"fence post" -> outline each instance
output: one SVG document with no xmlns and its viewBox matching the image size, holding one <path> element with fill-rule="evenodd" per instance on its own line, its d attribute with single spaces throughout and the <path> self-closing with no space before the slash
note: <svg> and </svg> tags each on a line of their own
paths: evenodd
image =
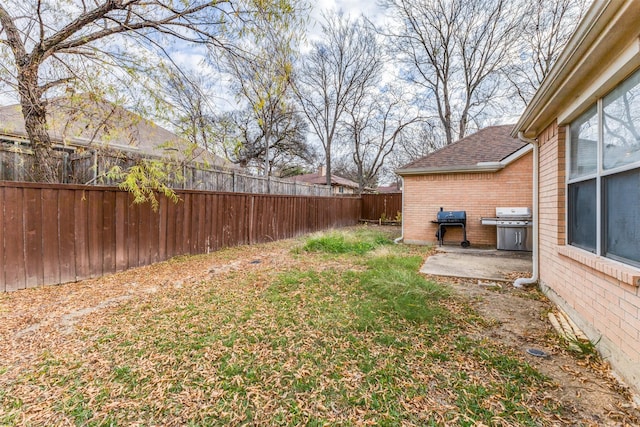
<svg viewBox="0 0 640 427">
<path fill-rule="evenodd" d="M 63 168 L 62 166 L 63 172 L 62 179 L 62 183 L 68 183 L 69 178 L 68 180 L 70 174 L 68 170 L 68 161 L 69 153 L 65 152 L 63 152 Z"/>
<path fill-rule="evenodd" d="M 94 185 L 97 185 L 98 171 L 98 157 L 97 150 L 94 150 L 93 155 L 93 165 L 94 173 L 92 183 L 93 181 Z"/>
</svg>

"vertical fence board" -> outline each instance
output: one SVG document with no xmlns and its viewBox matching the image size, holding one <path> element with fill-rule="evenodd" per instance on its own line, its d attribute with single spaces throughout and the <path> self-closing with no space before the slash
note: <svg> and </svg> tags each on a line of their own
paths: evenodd
<svg viewBox="0 0 640 427">
<path fill-rule="evenodd" d="M 183 232 L 181 236 L 180 249 L 182 254 L 190 254 L 191 252 L 192 232 L 193 234 L 192 225 L 192 213 L 193 205 L 192 194 L 185 194 L 184 198 L 185 200 L 182 207 L 182 216 Z"/>
<path fill-rule="evenodd" d="M 158 246 L 157 257 L 156 262 L 163 260 L 168 259 L 167 252 L 167 228 L 168 224 L 167 219 L 168 207 L 168 203 L 173 203 L 166 197 L 161 197 L 159 201 L 159 206 L 157 214 L 158 221 L 157 223 L 157 227 L 155 231 L 158 236 Z"/>
<path fill-rule="evenodd" d="M 103 274 L 115 272 L 117 270 L 116 265 L 117 243 L 116 245 L 116 223 L 117 219 L 116 214 L 116 192 L 112 191 L 103 192 L 102 208 L 103 220 L 102 234 L 103 238 L 103 252 L 102 256 Z"/>
<path fill-rule="evenodd" d="M 89 205 L 88 212 L 88 233 L 89 261 L 90 277 L 100 277 L 103 273 L 104 234 L 103 225 L 103 199 L 104 193 L 97 191 L 87 191 L 87 197 Z"/>
<path fill-rule="evenodd" d="M 201 194 L 194 194 L 192 198 L 193 204 L 193 209 L 191 209 L 191 235 L 193 236 L 191 240 L 191 247 L 188 253 L 196 254 L 200 254 L 203 252 L 202 247 L 204 246 L 202 243 L 202 237 L 203 233 L 201 227 L 202 223 L 204 220 L 203 216 L 205 212 L 201 212 L 202 203 L 200 201 Z"/>
<path fill-rule="evenodd" d="M 27 187 L 24 191 L 24 209 L 23 213 L 25 220 L 25 245 L 24 250 L 25 256 L 26 278 L 26 287 L 34 287 L 42 284 L 44 279 L 42 249 L 42 207 L 41 190 Z"/>
<path fill-rule="evenodd" d="M 150 260 L 151 242 L 150 236 L 151 218 L 152 209 L 149 203 L 136 205 L 139 209 L 139 215 L 138 219 L 139 229 L 138 252 L 138 265 L 148 265 Z"/>
<path fill-rule="evenodd" d="M 161 260 L 160 255 L 160 231 L 159 231 L 162 213 L 160 209 L 160 203 L 163 198 L 159 201 L 159 205 L 156 211 L 150 208 L 149 229 L 149 240 L 150 244 L 149 251 L 149 264 L 157 262 Z"/>
<path fill-rule="evenodd" d="M 76 231 L 75 236 L 76 258 L 76 276 L 77 280 L 87 279 L 90 275 L 90 269 L 88 239 L 88 202 L 85 191 L 77 191 L 75 194 L 75 207 Z"/>
<path fill-rule="evenodd" d="M 7 225 L 5 223 L 4 219 L 5 201 L 4 194 L 6 189 L 0 186 L 0 292 L 4 292 L 7 291 L 6 285 L 5 274 L 5 260 L 4 255 L 6 242 L 5 239 L 5 235 L 4 231 Z"/>
<path fill-rule="evenodd" d="M 249 244 L 249 220 L 250 198 L 248 195 L 239 195 L 241 202 L 241 211 L 238 213 L 241 219 L 241 223 L 240 230 L 241 234 L 239 244 L 246 245 L 244 244 Z"/>
<path fill-rule="evenodd" d="M 7 244 L 5 251 L 5 278 L 6 282 L 5 286 L 8 291 L 22 289 L 26 288 L 25 271 L 24 240 L 23 194 L 22 189 L 16 188 L 7 188 L 5 194 L 5 219 L 7 226 L 5 229 L 5 240 Z"/>
<path fill-rule="evenodd" d="M 254 234 L 253 243 L 261 243 L 263 240 L 264 231 L 263 228 L 263 211 L 264 205 L 263 205 L 261 196 L 255 194 L 254 199 Z"/>
<path fill-rule="evenodd" d="M 140 205 L 132 203 L 131 199 L 128 200 L 127 219 L 127 261 L 129 268 L 139 266 L 139 255 L 138 251 L 139 233 L 139 215 Z"/>
<path fill-rule="evenodd" d="M 129 267 L 128 260 L 128 246 L 127 242 L 128 236 L 128 203 L 129 197 L 127 193 L 117 191 L 115 199 L 115 211 L 114 215 L 115 225 L 115 265 L 116 271 L 123 271 Z"/>
<path fill-rule="evenodd" d="M 178 220 L 178 204 L 171 202 L 167 202 L 167 214 L 166 237 L 166 246 L 167 258 L 173 258 L 177 253 L 177 246 L 176 241 L 178 234 L 177 224 Z M 180 204 L 183 202 L 179 202 Z"/>
<path fill-rule="evenodd" d="M 215 194 L 212 201 L 212 218 L 213 234 L 213 238 L 215 242 L 216 250 L 222 249 L 223 245 L 223 240 L 221 211 L 221 207 L 223 203 L 222 196 L 219 194 Z"/>
<path fill-rule="evenodd" d="M 184 218 L 185 216 L 185 205 L 190 201 L 186 196 L 182 196 L 183 200 L 176 206 L 175 225 L 175 233 L 176 237 L 175 244 L 175 255 L 180 255 L 185 254 L 183 250 L 186 231 Z"/>
<path fill-rule="evenodd" d="M 271 226 L 272 232 L 272 240 L 280 240 L 280 230 L 279 223 L 284 220 L 282 213 L 282 205 L 285 200 L 283 196 L 280 196 L 272 199 L 273 207 L 273 213 L 270 219 Z"/>
<path fill-rule="evenodd" d="M 213 195 L 209 194 L 205 194 L 203 202 L 205 213 L 204 222 L 203 227 L 205 235 L 205 253 L 208 253 L 212 251 L 212 229 L 211 225 L 212 219 L 212 213 L 211 209 L 212 203 L 211 203 Z"/>
<path fill-rule="evenodd" d="M 238 211 L 237 198 L 232 195 L 229 195 L 225 198 L 229 201 L 227 202 L 229 209 L 228 208 L 229 215 L 226 221 L 228 228 L 228 246 L 234 246 L 237 244 L 238 226 L 237 220 L 238 218 Z"/>
<path fill-rule="evenodd" d="M 47 189 L 41 189 L 42 210 L 40 214 L 42 223 L 42 250 L 43 272 L 43 283 L 61 283 L 61 269 L 60 242 L 62 239 L 60 232 L 60 220 L 62 219 L 66 222 L 69 220 L 60 217 L 60 207 L 58 203 L 58 196 L 61 190 Z"/>
<path fill-rule="evenodd" d="M 281 199 L 281 197 L 269 198 L 271 211 L 269 217 L 269 224 L 270 240 L 272 241 L 278 239 L 278 229 L 276 225 L 276 220 L 282 220 L 282 218 L 278 218 L 278 214 L 279 202 Z"/>
<path fill-rule="evenodd" d="M 218 196 L 218 228 L 220 236 L 220 247 L 224 248 L 228 246 L 228 236 L 227 209 L 226 205 L 227 201 L 227 196 L 223 194 Z"/>
<path fill-rule="evenodd" d="M 198 202 L 196 206 L 198 207 L 198 244 L 197 249 L 199 254 L 207 253 L 207 233 L 206 229 L 207 223 L 206 202 L 207 198 L 206 194 L 198 194 Z"/>
<path fill-rule="evenodd" d="M 58 241 L 60 265 L 60 282 L 63 283 L 76 280 L 76 249 L 75 222 L 75 192 L 71 190 L 62 189 L 57 193 L 59 214 L 57 218 L 59 225 L 59 241 Z"/>
</svg>

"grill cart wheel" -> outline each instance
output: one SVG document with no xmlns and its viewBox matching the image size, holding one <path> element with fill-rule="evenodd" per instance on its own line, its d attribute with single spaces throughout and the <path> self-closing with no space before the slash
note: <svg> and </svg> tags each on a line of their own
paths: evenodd
<svg viewBox="0 0 640 427">
<path fill-rule="evenodd" d="M 467 240 L 465 240 L 461 242 L 461 246 L 464 248 L 466 248 L 470 246 L 470 242 Z"/>
</svg>

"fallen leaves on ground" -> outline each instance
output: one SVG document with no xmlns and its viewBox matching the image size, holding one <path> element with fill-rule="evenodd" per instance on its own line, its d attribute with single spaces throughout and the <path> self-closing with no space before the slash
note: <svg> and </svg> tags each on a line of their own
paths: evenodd
<svg viewBox="0 0 640 427">
<path fill-rule="evenodd" d="M 232 248 L 211 254 L 177 259 L 92 280 L 52 287 L 26 290 L 0 296 L 0 355 L 0 424 L 17 425 L 311 425 L 510 425 L 534 422 L 543 426 L 584 421 L 589 414 L 575 414 L 550 399 L 545 390 L 559 386 L 527 365 L 512 349 L 485 339 L 471 338 L 492 326 L 478 317 L 464 299 L 453 296 L 443 302 L 449 319 L 424 325 L 374 310 L 360 284 L 360 274 L 366 270 L 366 257 L 336 256 L 300 251 L 301 238 L 267 244 Z M 623 407 L 610 418 L 623 424 L 631 418 Z M 424 249 L 403 246 L 403 254 L 426 256 Z M 369 256 L 393 256 L 395 248 L 374 250 Z"/>
</svg>

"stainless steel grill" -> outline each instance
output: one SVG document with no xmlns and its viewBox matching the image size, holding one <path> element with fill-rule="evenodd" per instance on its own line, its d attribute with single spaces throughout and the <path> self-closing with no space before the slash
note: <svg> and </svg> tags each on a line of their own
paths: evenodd
<svg viewBox="0 0 640 427">
<path fill-rule="evenodd" d="M 495 225 L 497 230 L 497 249 L 502 250 L 511 250 L 532 251 L 531 228 L 533 224 L 532 218 L 531 209 L 527 207 L 496 207 L 496 218 L 481 218 L 482 225 Z"/>
</svg>

